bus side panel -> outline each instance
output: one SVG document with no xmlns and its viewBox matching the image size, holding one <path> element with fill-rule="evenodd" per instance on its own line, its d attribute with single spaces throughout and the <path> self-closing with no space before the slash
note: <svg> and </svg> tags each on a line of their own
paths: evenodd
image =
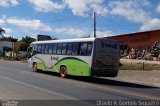
<svg viewBox="0 0 160 106">
<path fill-rule="evenodd" d="M 45 70 L 45 68 L 44 61 L 40 58 L 41 56 L 41 54 L 36 54 L 38 55 L 35 55 L 31 58 L 35 61 L 32 62 L 35 63 L 33 62 L 37 63 L 37 69 L 44 70 Z"/>
<path fill-rule="evenodd" d="M 91 71 L 91 75 L 94 76 L 101 76 L 112 77 L 116 77 L 118 73 L 119 65 L 119 60 L 120 56 L 119 51 L 120 53 L 119 48 L 119 43 L 111 40 L 99 38 L 95 40 L 95 49 L 93 61 L 94 66 L 92 66 Z"/>
<path fill-rule="evenodd" d="M 33 56 L 32 59 L 33 60 L 32 65 L 34 62 L 37 63 L 37 69 L 44 70 L 42 71 L 47 71 L 52 68 L 49 67 L 51 66 L 47 66 L 51 64 L 47 64 L 49 63 L 49 55 L 47 56 L 48 55 L 37 54 Z"/>
<path fill-rule="evenodd" d="M 60 69 L 60 66 L 65 65 L 67 68 L 67 74 L 71 75 L 80 76 L 90 76 L 91 72 L 90 74 L 90 65 L 82 60 L 77 58 L 69 57 L 68 58 L 64 58 L 58 62 L 55 66 L 57 70 Z"/>
<path fill-rule="evenodd" d="M 32 58 L 30 58 L 27 60 L 27 64 L 29 68 L 32 68 L 33 64 Z"/>
<path fill-rule="evenodd" d="M 48 61 L 49 63 L 49 57 L 52 57 L 50 56 L 41 56 L 41 54 L 39 54 L 37 55 L 33 57 L 32 57 L 35 63 L 36 61 L 37 65 L 37 68 L 44 71 L 48 71 L 57 72 L 59 73 L 61 65 L 62 66 L 63 65 L 67 67 L 67 73 L 68 75 L 83 76 L 90 76 L 91 74 L 90 69 L 91 65 L 84 61 L 90 60 L 90 57 L 87 56 L 83 58 L 83 57 L 82 55 L 81 59 L 76 57 L 66 57 L 62 56 L 60 60 L 56 61 L 57 60 L 52 60 L 52 61 L 49 65 Z M 60 56 L 51 56 L 55 58 L 60 58 Z"/>
</svg>

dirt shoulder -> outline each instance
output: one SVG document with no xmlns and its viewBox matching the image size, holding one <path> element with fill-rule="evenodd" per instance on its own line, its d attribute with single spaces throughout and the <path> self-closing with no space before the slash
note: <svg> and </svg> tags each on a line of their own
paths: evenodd
<svg viewBox="0 0 160 106">
<path fill-rule="evenodd" d="M 27 60 L 22 61 L 18 61 L 12 60 L 14 61 L 10 60 L 5 60 L 1 58 L 0 61 L 12 63 L 18 63 L 16 64 L 22 63 L 26 64 L 27 62 Z"/>
<path fill-rule="evenodd" d="M 152 86 L 156 87 L 160 87 L 160 71 L 155 70 L 153 71 L 140 71 L 124 70 L 119 70 L 118 76 L 115 78 L 109 78 L 111 79 L 121 81 L 135 83 L 139 84 Z"/>
<path fill-rule="evenodd" d="M 143 60 L 127 59 L 121 59 L 120 61 L 122 65 L 121 67 L 120 65 L 120 69 L 117 77 L 113 79 L 115 79 L 116 80 L 128 82 L 137 83 L 147 85 L 153 86 L 160 87 L 160 61 L 151 61 Z"/>
</svg>

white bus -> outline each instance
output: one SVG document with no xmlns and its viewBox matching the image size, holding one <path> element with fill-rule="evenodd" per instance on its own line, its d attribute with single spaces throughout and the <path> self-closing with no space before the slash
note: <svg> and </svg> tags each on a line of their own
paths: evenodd
<svg viewBox="0 0 160 106">
<path fill-rule="evenodd" d="M 59 73 L 61 77 L 66 77 L 66 75 L 83 76 L 99 76 L 116 77 L 118 73 L 119 65 L 120 53 L 120 47 L 118 42 L 109 39 L 103 38 L 79 38 L 81 39 L 76 39 L 58 40 L 40 41 L 36 41 L 32 43 L 28 49 L 28 51 L 30 55 L 28 59 L 28 65 L 33 68 L 33 71 L 43 70 L 44 71 L 51 71 Z"/>
</svg>

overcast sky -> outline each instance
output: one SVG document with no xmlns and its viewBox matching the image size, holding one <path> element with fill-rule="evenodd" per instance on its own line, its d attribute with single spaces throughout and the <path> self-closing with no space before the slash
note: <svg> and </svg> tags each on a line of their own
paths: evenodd
<svg viewBox="0 0 160 106">
<path fill-rule="evenodd" d="M 23 36 L 29 36 L 36 37 L 37 34 L 51 35 L 60 39 L 73 38 L 77 38 L 87 36 L 93 36 L 93 12 L 95 11 L 97 14 L 96 21 L 97 19 L 97 36 L 99 37 L 116 35 L 136 32 L 160 29 L 160 0 L 0 0 L 0 27 L 6 30 L 5 36 L 13 36 L 19 39 Z"/>
</svg>

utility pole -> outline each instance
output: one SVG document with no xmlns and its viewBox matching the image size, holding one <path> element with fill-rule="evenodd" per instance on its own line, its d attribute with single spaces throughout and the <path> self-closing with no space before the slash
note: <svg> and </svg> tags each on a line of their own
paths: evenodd
<svg viewBox="0 0 160 106">
<path fill-rule="evenodd" d="M 13 39 L 14 39 L 12 35 L 12 49 L 13 49 L 12 52 L 12 60 L 14 57 L 14 40 Z"/>
<path fill-rule="evenodd" d="M 94 38 L 96 38 L 96 12 L 94 12 Z"/>
</svg>

